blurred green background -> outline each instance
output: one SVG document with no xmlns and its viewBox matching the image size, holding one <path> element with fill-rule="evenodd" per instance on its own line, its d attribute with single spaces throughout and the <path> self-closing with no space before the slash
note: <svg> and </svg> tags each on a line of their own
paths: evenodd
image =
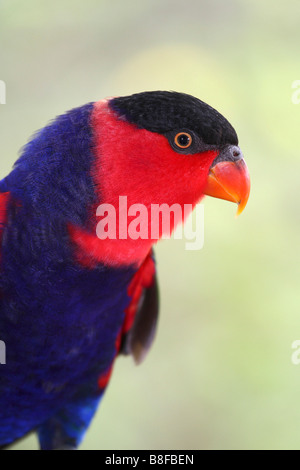
<svg viewBox="0 0 300 470">
<path fill-rule="evenodd" d="M 191 93 L 215 107 L 229 119 L 236 129 L 251 174 L 252 192 L 247 208 L 237 220 L 234 216 L 236 208 L 231 203 L 209 198 L 205 199 L 205 244 L 201 252 L 184 251 L 184 241 L 163 241 L 156 247 L 162 300 L 160 325 L 155 345 L 144 364 L 137 368 L 129 358 L 118 359 L 110 387 L 81 448 L 88 449 L 300 449 L 300 367 L 291 363 L 292 342 L 300 337 L 299 243 L 300 223 L 300 171 L 299 142 L 300 106 L 292 103 L 292 83 L 300 77 L 300 2 L 296 0 L 279 1 L 241 0 L 142 0 L 83 0 L 41 2 L 36 0 L 0 0 L 0 78 L 7 84 L 7 105 L 0 105 L 1 144 L 0 176 L 4 177 L 10 170 L 20 149 L 33 132 L 55 116 L 73 107 L 108 96 L 130 94 L 139 91 L 161 89 Z M 34 436 L 16 445 L 13 449 L 36 449 L 38 444 Z"/>
</svg>

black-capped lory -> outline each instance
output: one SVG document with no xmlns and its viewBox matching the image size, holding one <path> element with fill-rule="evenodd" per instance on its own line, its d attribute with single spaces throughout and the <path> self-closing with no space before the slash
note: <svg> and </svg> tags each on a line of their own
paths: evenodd
<svg viewBox="0 0 300 470">
<path fill-rule="evenodd" d="M 78 107 L 58 117 L 36 134 L 23 150 L 11 173 L 0 182 L 0 334 L 2 357 L 0 368 L 0 445 L 4 447 L 32 431 L 38 432 L 41 449 L 46 450 L 77 448 L 96 411 L 109 381 L 114 361 L 119 354 L 132 354 L 137 363 L 141 362 L 152 344 L 158 319 L 159 301 L 153 246 L 164 233 L 163 227 L 147 234 L 142 233 L 142 207 L 194 207 L 205 194 L 236 202 L 240 213 L 245 208 L 249 193 L 249 176 L 234 128 L 221 114 L 204 102 L 190 95 L 175 92 L 155 91 L 108 99 Z M 179 221 L 171 217 L 170 227 L 171 231 Z M 149 217 L 144 229 L 153 225 Z"/>
</svg>

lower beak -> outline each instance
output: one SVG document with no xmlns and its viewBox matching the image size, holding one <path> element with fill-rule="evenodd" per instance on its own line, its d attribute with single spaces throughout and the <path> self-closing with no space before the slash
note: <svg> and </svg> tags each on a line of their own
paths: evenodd
<svg viewBox="0 0 300 470">
<path fill-rule="evenodd" d="M 240 215 L 246 206 L 249 197 L 250 189 L 250 179 L 247 166 L 243 158 L 236 161 L 221 161 L 217 163 L 210 169 L 207 182 L 205 189 L 204 194 L 214 197 L 237 203 L 238 205 L 237 215 Z"/>
</svg>

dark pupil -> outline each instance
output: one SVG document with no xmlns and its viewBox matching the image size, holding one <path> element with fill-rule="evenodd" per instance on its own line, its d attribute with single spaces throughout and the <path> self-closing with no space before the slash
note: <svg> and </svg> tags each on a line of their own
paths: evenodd
<svg viewBox="0 0 300 470">
<path fill-rule="evenodd" d="M 183 146 L 183 147 L 188 145 L 190 140 L 189 136 L 188 136 L 184 134 L 183 134 L 178 137 L 178 141 L 179 145 Z"/>
</svg>

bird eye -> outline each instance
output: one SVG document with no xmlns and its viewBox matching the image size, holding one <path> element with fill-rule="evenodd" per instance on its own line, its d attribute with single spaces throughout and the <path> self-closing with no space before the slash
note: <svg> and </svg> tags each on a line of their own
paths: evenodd
<svg viewBox="0 0 300 470">
<path fill-rule="evenodd" d="M 186 149 L 190 147 L 192 143 L 192 137 L 189 133 L 185 132 L 181 132 L 177 133 L 174 139 L 174 142 L 176 146 L 182 149 Z"/>
</svg>

